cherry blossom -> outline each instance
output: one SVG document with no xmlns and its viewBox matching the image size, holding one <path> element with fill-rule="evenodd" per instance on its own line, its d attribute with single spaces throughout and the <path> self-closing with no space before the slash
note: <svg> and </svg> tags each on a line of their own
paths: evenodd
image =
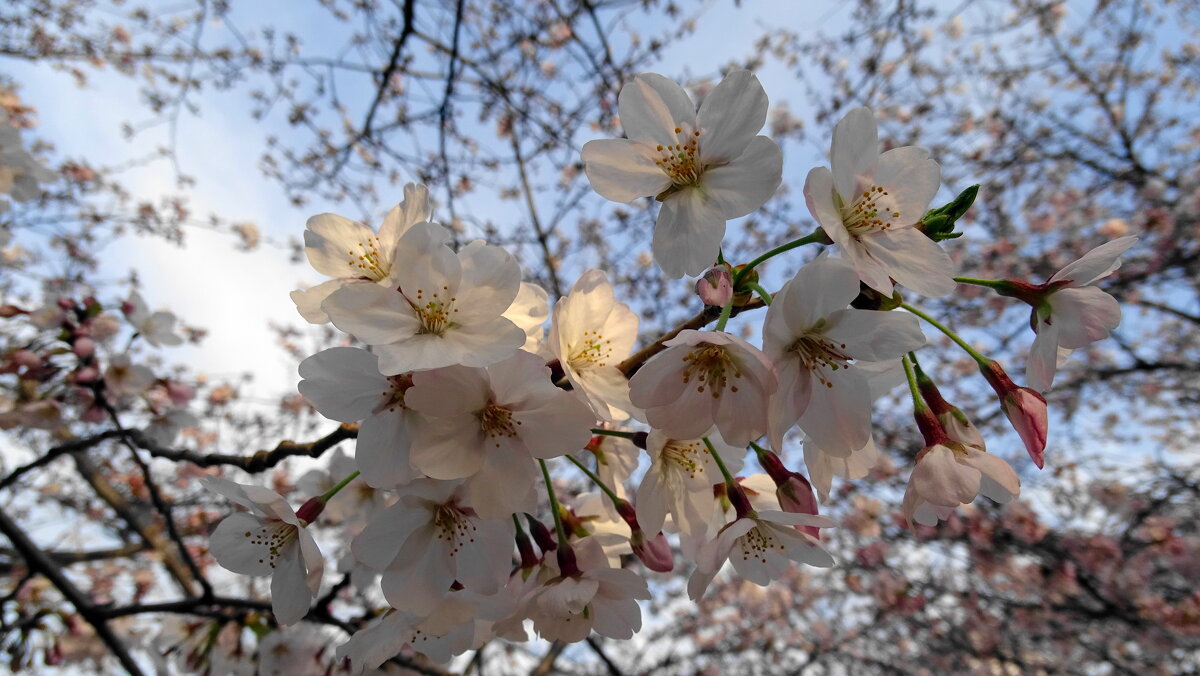
<svg viewBox="0 0 1200 676">
<path fill-rule="evenodd" d="M 177 318 L 173 313 L 165 311 L 150 312 L 144 300 L 137 291 L 131 291 L 130 295 L 123 308 L 128 321 L 145 341 L 155 347 L 179 345 L 183 342 L 182 338 L 174 333 L 174 328 Z"/>
<path fill-rule="evenodd" d="M 673 278 L 699 273 L 716 260 L 728 220 L 747 215 L 762 206 L 781 183 L 782 155 L 775 141 L 757 134 L 767 119 L 768 99 L 756 76 L 745 70 L 731 71 L 705 98 L 698 112 L 682 86 L 658 74 L 640 73 L 623 87 L 618 102 L 621 121 L 628 138 L 589 141 L 582 150 L 583 166 L 594 190 L 609 200 L 628 203 L 640 197 L 655 196 L 662 204 L 653 236 L 653 255 L 665 274 Z"/>
<path fill-rule="evenodd" d="M 913 226 L 921 220 L 940 183 L 940 168 L 925 149 L 914 146 L 895 148 L 881 154 L 875 117 L 868 107 L 850 110 L 835 127 L 831 148 L 831 170 L 822 166 L 812 169 L 806 179 L 804 191 L 809 210 L 825 232 L 852 263 L 859 277 L 865 284 L 887 296 L 893 293 L 892 277 L 898 283 L 923 295 L 934 297 L 944 296 L 954 291 L 953 262 L 941 247 Z"/>
<path fill-rule="evenodd" d="M 645 412 L 647 421 L 653 427 L 676 439 L 699 439 L 715 426 L 727 443 L 743 447 L 767 431 L 767 402 L 777 387 L 774 369 L 762 352 L 745 341 L 726 332 L 685 329 L 675 337 L 663 343 L 668 348 L 651 358 L 630 380 L 630 401 Z"/>
<path fill-rule="evenodd" d="M 318 214 L 308 220 L 304 234 L 305 252 L 314 270 L 334 278 L 308 289 L 293 291 L 291 297 L 301 315 L 311 323 L 325 323 L 331 321 L 321 305 L 328 296 L 344 286 L 359 284 L 378 284 L 386 287 L 394 286 L 396 275 L 396 249 L 399 239 L 416 223 L 429 221 L 433 211 L 425 185 L 409 183 L 403 189 L 404 199 L 389 211 L 377 233 L 365 224 L 331 213 Z"/>
<path fill-rule="evenodd" d="M 568 295 L 558 300 L 555 306 L 548 340 L 549 348 L 558 360 L 567 379 L 600 419 L 611 421 L 626 420 L 633 406 L 629 401 L 629 382 L 616 365 L 631 352 L 637 337 L 638 317 L 627 305 L 615 300 L 612 287 L 603 271 L 594 269 L 585 272 L 575 284 Z"/>
<path fill-rule="evenodd" d="M 529 511 L 537 469 L 533 459 L 554 457 L 583 448 L 589 442 L 594 415 L 579 399 L 551 384 L 548 367 L 536 356 L 520 350 L 507 359 L 486 368 L 452 367 L 413 373 L 413 386 L 405 395 L 406 404 L 424 416 L 413 425 L 412 466 L 434 479 L 474 478 L 467 482 L 466 500 L 482 516 L 500 518 L 516 511 Z"/>
<path fill-rule="evenodd" d="M 1116 299 L 1094 285 L 1120 267 L 1120 256 L 1139 241 L 1136 236 L 1127 236 L 1109 242 L 1094 249 L 1054 274 L 1045 285 L 1045 291 L 1037 295 L 1031 318 L 1036 337 L 1031 348 L 1026 373 L 1026 381 L 1030 387 L 1042 391 L 1050 390 L 1057 367 L 1060 348 L 1073 350 L 1108 337 L 1121 321 L 1121 309 Z"/>
<path fill-rule="evenodd" d="M 272 576 L 271 587 L 272 606 L 276 618 L 281 624 L 290 625 L 302 620 L 319 590 L 325 563 L 323 557 L 307 527 L 308 523 L 299 517 L 282 496 L 266 488 L 240 484 L 217 477 L 202 478 L 205 487 L 246 508 L 249 512 L 234 512 L 221 522 L 210 538 L 209 549 L 220 565 L 234 573 L 256 576 Z"/>
<path fill-rule="evenodd" d="M 396 285 L 350 284 L 333 291 L 321 305 L 336 327 L 373 346 L 381 372 L 387 375 L 459 364 L 477 367 L 501 361 L 527 342 L 526 332 L 504 316 L 519 293 L 522 273 L 516 260 L 504 250 L 475 240 L 456 252 L 449 247 L 450 233 L 443 227 L 430 223 L 416 223 L 398 240 L 393 266 Z"/>
<path fill-rule="evenodd" d="M 647 532 L 654 533 L 663 530 L 668 513 L 676 530 L 693 541 L 701 540 L 707 533 L 714 516 L 713 486 L 722 483 L 724 479 L 711 454 L 701 438 L 682 440 L 671 438 L 659 430 L 652 430 L 648 437 L 646 450 L 651 460 L 636 493 L 636 504 L 639 522 Z M 706 435 L 719 453 L 730 472 L 736 474 L 743 466 L 745 449 L 729 446 L 716 432 Z"/>
<path fill-rule="evenodd" d="M 855 271 L 844 260 L 822 257 L 804 266 L 775 296 L 764 322 L 764 350 L 776 367 L 781 386 L 770 399 L 770 442 L 775 450 L 780 451 L 785 433 L 797 422 L 824 452 L 842 456 L 863 447 L 870 438 L 871 395 L 867 375 L 856 367 L 857 361 L 875 362 L 893 360 L 926 343 L 916 318 L 908 314 L 853 309 L 847 306 L 860 292 Z"/>
<path fill-rule="evenodd" d="M 377 358 L 365 349 L 348 347 L 334 347 L 310 356 L 299 365 L 299 373 L 303 380 L 297 385 L 300 392 L 323 416 L 342 422 L 361 422 L 357 439 L 355 461 L 368 485 L 378 488 L 387 488 L 406 483 L 417 476 L 410 462 L 413 422 L 420 416 L 405 404 L 405 395 L 413 383 L 411 375 L 384 376 L 377 370 Z"/>
<path fill-rule="evenodd" d="M 599 635 L 617 639 L 629 639 L 642 626 L 641 611 L 636 601 L 651 598 L 646 581 L 631 570 L 611 567 L 599 543 L 592 538 L 585 538 L 574 544 L 577 570 L 568 572 L 544 583 L 532 593 L 526 608 L 535 630 L 542 639 L 569 642 L 583 641 L 593 629 Z"/>
<path fill-rule="evenodd" d="M 1010 501 L 1020 493 L 1020 480 L 1011 467 L 1002 459 L 973 446 L 967 446 L 957 442 L 949 441 L 924 448 L 919 454 L 903 498 L 903 510 L 909 521 L 932 526 L 960 505 L 972 502 L 981 494 L 1002 505 Z"/>
</svg>

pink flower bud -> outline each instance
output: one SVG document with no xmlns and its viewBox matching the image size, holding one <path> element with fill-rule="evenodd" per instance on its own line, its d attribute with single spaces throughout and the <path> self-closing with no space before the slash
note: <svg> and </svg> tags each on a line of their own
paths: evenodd
<svg viewBox="0 0 1200 676">
<path fill-rule="evenodd" d="M 718 265 L 709 269 L 696 281 L 695 290 L 700 299 L 708 306 L 723 307 L 731 302 L 733 296 L 732 275 L 728 265 Z"/>
<path fill-rule="evenodd" d="M 84 359 L 90 358 L 95 353 L 95 343 L 93 339 L 88 337 L 81 337 L 76 339 L 73 345 L 73 351 L 79 358 Z"/>
<path fill-rule="evenodd" d="M 21 314 L 28 314 L 28 311 L 11 304 L 7 304 L 0 306 L 0 318 L 9 318 Z"/>
<path fill-rule="evenodd" d="M 306 525 L 314 522 L 324 510 L 326 502 L 319 496 L 311 498 L 304 503 L 296 513 L 296 516 Z"/>
<path fill-rule="evenodd" d="M 29 350 L 24 349 L 16 351 L 12 354 L 11 358 L 13 365 L 29 368 L 36 368 L 41 365 L 41 358 L 35 353 Z"/>
<path fill-rule="evenodd" d="M 793 472 L 785 482 L 777 485 L 776 495 L 783 510 L 787 512 L 809 514 L 814 516 L 820 514 L 815 494 L 808 480 L 798 473 Z M 820 538 L 819 528 L 812 526 L 803 526 L 797 525 L 796 529 L 818 539 Z"/>
<path fill-rule="evenodd" d="M 167 384 L 167 393 L 170 400 L 175 407 L 182 407 L 188 403 L 195 395 L 194 389 L 185 383 L 171 380 Z"/>
<path fill-rule="evenodd" d="M 98 405 L 94 404 L 86 409 L 81 416 L 81 419 L 85 422 L 96 424 L 104 423 L 106 419 L 106 413 L 104 409 Z"/>
<path fill-rule="evenodd" d="M 94 382 L 99 378 L 100 374 L 98 369 L 94 366 L 89 365 L 78 370 L 75 374 L 74 381 L 79 384 L 86 384 Z"/>
<path fill-rule="evenodd" d="M 1040 470 L 1044 465 L 1044 454 L 1048 433 L 1048 415 L 1046 402 L 1043 396 L 1030 388 L 1016 386 L 998 362 L 991 361 L 985 366 L 981 365 L 980 370 L 1000 399 L 1003 411 L 1024 443 L 1028 453 L 1035 464 Z"/>
<path fill-rule="evenodd" d="M 670 546 L 662 532 L 658 533 L 655 537 L 648 539 L 640 528 L 633 532 L 631 540 L 633 552 L 644 565 L 651 570 L 658 572 L 669 572 L 673 570 L 673 558 Z"/>
</svg>

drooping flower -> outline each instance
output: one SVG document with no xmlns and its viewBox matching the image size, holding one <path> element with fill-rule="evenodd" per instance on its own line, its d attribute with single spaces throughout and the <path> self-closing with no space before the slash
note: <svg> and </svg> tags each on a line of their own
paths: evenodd
<svg viewBox="0 0 1200 676">
<path fill-rule="evenodd" d="M 630 399 L 633 405 L 644 410 L 650 426 L 675 439 L 698 439 L 715 426 L 727 443 L 743 447 L 767 431 L 767 400 L 778 388 L 774 369 L 762 352 L 743 340 L 725 332 L 686 329 L 664 344 L 667 348 L 647 361 L 630 380 Z"/>
<path fill-rule="evenodd" d="M 325 561 L 307 527 L 308 523 L 302 519 L 278 493 L 262 487 L 240 484 L 218 477 L 205 477 L 202 481 L 207 488 L 246 508 L 249 512 L 234 512 L 221 522 L 211 536 L 209 549 L 220 565 L 234 573 L 256 576 L 271 576 L 272 609 L 279 624 L 289 625 L 300 621 L 307 613 L 314 597 L 319 592 Z"/>
<path fill-rule="evenodd" d="M 630 354 L 637 338 L 638 317 L 627 305 L 615 299 L 612 286 L 602 270 L 592 269 L 583 274 L 566 297 L 558 299 L 554 309 L 548 342 L 550 350 L 559 361 L 566 378 L 599 418 L 609 421 L 626 420 L 633 406 L 629 401 L 629 382 L 616 365 Z"/>
<path fill-rule="evenodd" d="M 671 438 L 659 430 L 652 430 L 647 438 L 646 451 L 650 458 L 650 464 L 637 490 L 635 503 L 639 522 L 647 532 L 654 533 L 662 530 L 669 513 L 676 530 L 694 542 L 703 539 L 707 533 L 714 516 L 713 486 L 722 483 L 724 479 L 715 461 L 701 438 L 682 440 Z M 731 473 L 736 474 L 743 466 L 745 449 L 729 446 L 718 434 L 707 435 Z"/>
<path fill-rule="evenodd" d="M 857 108 L 848 112 L 835 128 L 831 148 L 831 170 L 824 167 L 813 168 L 807 176 L 804 191 L 809 210 L 829 237 L 845 254 L 864 283 L 886 296 L 893 294 L 892 278 L 902 285 L 925 296 L 936 297 L 947 295 L 954 290 L 953 263 L 942 248 L 913 226 L 923 217 L 940 184 L 940 168 L 925 149 L 914 146 L 895 148 L 880 154 L 876 119 L 869 108 Z"/>
<path fill-rule="evenodd" d="M 366 225 L 335 214 L 325 213 L 314 216 L 308 220 L 304 234 L 305 252 L 314 270 L 334 278 L 308 289 L 293 291 L 291 297 L 301 315 L 311 323 L 325 323 L 331 321 L 321 305 L 328 296 L 344 286 L 356 284 L 377 284 L 394 287 L 396 246 L 399 240 L 414 224 L 431 220 L 432 208 L 425 185 L 409 183 L 404 186 L 404 199 L 388 212 L 377 234 Z"/>
<path fill-rule="evenodd" d="M 637 601 L 651 598 L 646 581 L 631 570 L 611 567 L 599 543 L 592 538 L 585 538 L 574 544 L 576 570 L 564 570 L 560 576 L 546 582 L 533 592 L 526 607 L 536 632 L 545 640 L 560 640 L 568 643 L 582 641 L 593 629 L 598 635 L 622 640 L 631 638 L 642 625 L 640 608 Z"/>
<path fill-rule="evenodd" d="M 459 364 L 474 367 L 485 366 L 504 359 L 527 342 L 526 332 L 504 316 L 518 295 L 522 273 L 516 260 L 500 247 L 490 246 L 477 239 L 456 252 L 449 247 L 449 231 L 434 223 L 417 223 L 397 242 L 393 266 L 395 285 L 348 284 L 330 293 L 321 306 L 336 326 L 372 346 L 379 359 L 379 370 L 387 375 Z"/>
<path fill-rule="evenodd" d="M 797 422 L 824 452 L 844 456 L 864 446 L 870 438 L 871 394 L 867 375 L 857 367 L 857 362 L 878 362 L 894 360 L 926 342 L 915 317 L 901 313 L 853 309 L 847 306 L 858 295 L 859 285 L 854 270 L 844 260 L 822 257 L 804 266 L 775 296 L 763 324 L 764 350 L 775 366 L 781 384 L 771 399 L 769 437 L 774 450 L 781 451 L 784 434 Z"/>
<path fill-rule="evenodd" d="M 1050 390 L 1057 368 L 1060 348 L 1074 350 L 1108 337 L 1121 321 L 1121 309 L 1116 299 L 1093 285 L 1119 268 L 1121 255 L 1139 241 L 1135 235 L 1111 241 L 1092 250 L 1056 273 L 1029 298 L 1033 307 L 1031 322 L 1036 334 L 1029 356 L 1025 378 L 1029 386 L 1040 391 Z"/>
<path fill-rule="evenodd" d="M 414 426 L 411 460 L 414 467 L 434 479 L 467 479 L 466 502 L 485 518 L 504 518 L 514 512 L 529 511 L 538 472 L 535 458 L 551 458 L 582 448 L 588 443 L 595 414 L 577 398 L 551 384 L 549 369 L 539 357 L 519 350 L 509 358 L 485 368 L 452 367 L 413 373 L 413 387 L 405 393 L 405 403 L 423 416 Z"/>
<path fill-rule="evenodd" d="M 688 595 L 693 600 L 699 600 L 727 559 L 741 577 L 763 587 L 786 572 L 790 561 L 818 567 L 831 567 L 835 561 L 817 539 L 793 527 L 800 526 L 821 528 L 834 526 L 834 522 L 826 517 L 772 510 L 750 512 L 722 528 L 717 537 L 703 545 L 697 556 L 697 567 L 688 581 Z"/>
<path fill-rule="evenodd" d="M 1048 410 L 1045 398 L 1032 388 L 1016 386 L 998 361 L 990 361 L 979 366 L 982 374 L 992 387 L 1000 401 L 1002 410 L 1025 445 L 1029 455 L 1039 469 L 1044 468 L 1044 452 L 1048 437 Z"/>
<path fill-rule="evenodd" d="M 430 615 L 450 592 L 456 580 L 464 588 L 486 595 L 495 594 L 507 579 L 512 558 L 514 529 L 511 519 L 483 520 L 465 500 L 462 482 L 419 479 L 400 489 L 397 503 L 380 512 L 353 541 L 352 548 L 356 558 L 381 573 L 381 589 L 391 605 L 417 615 Z"/>
<path fill-rule="evenodd" d="M 412 385 L 412 375 L 383 376 L 378 370 L 376 357 L 366 350 L 350 347 L 334 347 L 310 356 L 299 364 L 299 373 L 302 378 L 297 390 L 325 417 L 341 422 L 361 422 L 356 443 L 355 463 L 367 484 L 376 488 L 390 488 L 410 481 L 417 476 L 410 462 L 413 420 L 420 416 L 405 404 L 405 394 Z"/>
<path fill-rule="evenodd" d="M 584 168 L 594 190 L 607 199 L 628 203 L 640 197 L 655 196 L 662 204 L 651 245 L 657 262 L 667 276 L 677 278 L 686 274 L 698 274 L 715 261 L 724 235 L 726 220 L 744 216 L 761 207 L 781 183 L 782 155 L 775 141 L 757 134 L 767 119 L 768 98 L 757 78 L 747 70 L 733 70 L 707 95 L 698 112 L 685 91 L 676 83 L 658 74 L 640 73 L 623 88 L 618 99 L 620 118 L 628 139 L 590 140 L 581 151 Z"/>
<path fill-rule="evenodd" d="M 915 522 L 930 526 L 936 525 L 939 518 L 945 518 L 959 505 L 972 502 L 981 494 L 1001 504 L 1005 504 L 1020 493 L 1020 481 L 1014 470 L 1002 459 L 972 446 L 967 446 L 957 442 L 948 441 L 925 448 L 919 453 L 903 499 L 903 510 L 910 523 Z"/>
</svg>

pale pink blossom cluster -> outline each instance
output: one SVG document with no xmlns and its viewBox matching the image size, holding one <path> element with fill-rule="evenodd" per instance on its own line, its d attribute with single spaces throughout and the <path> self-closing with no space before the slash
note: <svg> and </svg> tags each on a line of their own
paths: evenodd
<svg viewBox="0 0 1200 676">
<path fill-rule="evenodd" d="M 434 218 L 428 189 L 411 183 L 377 230 L 334 214 L 313 216 L 304 235 L 309 262 L 330 280 L 291 296 L 309 322 L 331 323 L 354 338 L 356 345 L 326 349 L 300 362 L 300 393 L 326 418 L 359 426 L 351 474 L 369 492 L 343 566 L 375 579 L 389 607 L 338 651 L 360 669 L 372 669 L 404 649 L 443 661 L 496 637 L 526 640 L 526 619 L 544 640 L 581 641 L 591 633 L 629 639 L 639 628 L 649 588 L 630 555 L 651 571 L 672 571 L 678 551 L 693 567 L 687 592 L 698 600 L 727 562 L 744 579 L 766 586 L 795 563 L 834 566 L 819 533 L 835 523 L 818 513 L 817 493 L 827 502 L 833 477 L 862 478 L 881 457 L 872 437 L 873 401 L 907 380 L 926 447 L 917 457 L 903 504 L 909 520 L 930 525 L 980 494 L 1004 503 L 1019 494 L 1018 476 L 1003 459 L 990 453 L 966 414 L 944 400 L 913 354 L 927 344 L 919 318 L 952 335 L 951 330 L 903 300 L 899 290 L 936 298 L 955 291 L 954 263 L 942 247 L 930 203 L 940 188 L 940 168 L 925 149 L 909 146 L 881 152 L 875 118 L 866 107 L 850 111 L 834 130 L 829 167 L 812 169 L 803 190 L 818 231 L 761 259 L 810 242 L 832 245 L 770 294 L 751 266 L 730 266 L 720 255 L 728 221 L 758 210 L 781 184 L 782 158 L 776 142 L 758 134 L 767 117 L 768 99 L 754 74 L 738 70 L 726 76 L 697 107 L 681 86 L 657 74 L 638 74 L 621 93 L 618 106 L 628 138 L 590 141 L 581 154 L 592 188 L 616 202 L 653 196 L 662 204 L 651 243 L 655 260 L 667 276 L 695 275 L 700 302 L 722 310 L 714 328 L 684 327 L 631 358 L 639 342 L 637 312 L 619 300 L 605 271 L 588 269 L 554 306 L 508 251 L 480 240 L 460 245 Z M 1092 284 L 1113 271 L 1132 237 L 1103 246 L 1039 286 L 992 280 L 988 285 L 1035 305 L 1031 388 L 1016 386 L 999 365 L 970 349 L 1039 468 L 1046 442 L 1046 404 L 1036 389 L 1048 388 L 1057 352 L 1104 338 L 1119 320 L 1119 307 Z M 225 519 L 212 536 L 211 551 L 222 565 L 239 574 L 270 575 L 276 620 L 287 625 L 301 620 L 320 591 L 324 559 L 308 529 L 342 487 L 332 486 L 295 511 L 274 491 L 210 479 L 209 487 L 248 509 Z M 731 314 L 749 308 L 751 293 L 769 306 L 761 325 L 761 348 L 725 329 Z M 171 321 L 135 305 L 130 315 L 149 342 L 171 343 Z M 585 473 L 600 492 L 560 500 L 551 470 Z M 790 433 L 802 432 L 808 478 L 783 464 Z M 750 447 L 764 472 L 740 477 Z"/>
</svg>

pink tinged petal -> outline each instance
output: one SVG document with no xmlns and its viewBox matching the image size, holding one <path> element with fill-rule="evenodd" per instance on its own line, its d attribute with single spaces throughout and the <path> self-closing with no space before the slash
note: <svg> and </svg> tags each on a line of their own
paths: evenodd
<svg viewBox="0 0 1200 676">
<path fill-rule="evenodd" d="M 361 533 L 353 539 L 351 548 L 356 559 L 376 571 L 382 571 L 391 566 L 409 537 L 416 529 L 427 524 L 431 518 L 428 510 L 416 509 L 401 503 L 396 503 L 383 510 L 370 519 Z"/>
<path fill-rule="evenodd" d="M 953 507 L 973 501 L 979 492 L 981 472 L 975 468 L 957 461 L 954 451 L 943 445 L 937 445 L 932 447 L 918 460 L 910 478 L 910 483 L 921 498 L 936 505 Z"/>
<path fill-rule="evenodd" d="M 1059 346 L 1070 349 L 1077 349 L 1108 337 L 1121 322 L 1121 309 L 1117 300 L 1097 287 L 1090 286 L 1082 288 L 1066 288 L 1052 294 L 1049 299 L 1052 312 L 1049 320 L 1060 330 Z"/>
<path fill-rule="evenodd" d="M 976 469 L 981 473 L 980 493 L 998 503 L 1005 504 L 1010 501 L 1020 493 L 1020 480 L 1017 474 L 1007 462 L 997 456 L 974 449 L 968 448 L 966 457 L 961 459 L 960 462 Z"/>
<path fill-rule="evenodd" d="M 385 411 L 366 419 L 360 427 L 355 456 L 356 465 L 366 483 L 373 488 L 393 488 L 417 478 L 410 459 L 412 436 L 409 426 L 412 415 L 401 410 Z"/>
<path fill-rule="evenodd" d="M 1039 394 L 1030 388 L 1018 388 L 1001 401 L 1002 409 L 1023 442 L 1030 457 L 1039 468 L 1044 467 L 1044 452 L 1048 435 L 1048 414 L 1045 399 Z"/>
<path fill-rule="evenodd" d="M 640 141 L 632 141 L 624 139 L 603 139 L 590 141 L 584 145 L 581 154 L 585 172 L 594 191 L 607 199 L 617 202 L 627 203 L 641 197 L 657 195 L 671 186 L 671 179 L 656 162 L 660 155 L 652 146 Z"/>
<path fill-rule="evenodd" d="M 772 313 L 778 314 L 795 338 L 808 331 L 819 321 L 828 317 L 835 312 L 845 309 L 859 293 L 858 277 L 853 269 L 846 261 L 823 256 L 803 266 L 789 282 L 785 284 L 786 294 L 783 302 L 773 301 L 768 312 L 768 322 Z"/>
<path fill-rule="evenodd" d="M 1049 283 L 1065 280 L 1070 282 L 1070 287 L 1080 287 L 1089 285 L 1107 276 L 1121 266 L 1120 256 L 1139 241 L 1137 236 L 1126 236 L 1106 243 L 1088 252 L 1082 257 L 1066 266 L 1050 278 Z"/>
<path fill-rule="evenodd" d="M 389 288 L 374 284 L 354 284 L 344 286 L 328 296 L 322 305 L 322 309 L 336 327 L 371 345 L 387 344 L 417 334 L 422 326 L 411 307 L 401 294 Z"/>
<path fill-rule="evenodd" d="M 282 552 L 276 566 L 271 585 L 272 608 L 276 619 L 280 624 L 289 625 L 297 623 L 307 615 L 314 596 L 308 587 L 306 579 L 307 575 L 299 550 L 299 545 L 294 541 L 287 546 L 288 552 Z"/>
<path fill-rule="evenodd" d="M 871 399 L 866 379 L 855 367 L 841 368 L 835 371 L 821 366 L 818 373 L 825 383 L 814 377 L 812 397 L 808 406 L 798 422 L 800 426 L 822 450 L 833 455 L 844 456 L 864 446 L 870 438 Z"/>
<path fill-rule="evenodd" d="M 1044 392 L 1050 389 L 1056 372 L 1059 343 L 1060 323 L 1047 324 L 1044 320 L 1039 320 L 1037 333 L 1030 350 L 1026 371 L 1026 379 L 1028 386 L 1036 390 Z"/>
<path fill-rule="evenodd" d="M 897 359 L 908 352 L 918 349 L 925 344 L 926 340 L 915 315 L 893 312 L 847 309 L 838 311 L 830 316 L 830 326 L 825 335 L 836 344 L 843 345 L 846 353 L 856 360 L 879 361 Z"/>
<path fill-rule="evenodd" d="M 879 157 L 879 146 L 876 120 L 871 110 L 863 106 L 849 111 L 835 127 L 831 147 L 831 163 L 837 191 L 848 203 L 860 191 L 860 187 L 871 183 Z"/>
<path fill-rule="evenodd" d="M 940 297 L 952 293 L 957 285 L 952 277 L 955 267 L 952 260 L 942 247 L 914 228 L 905 227 L 878 232 L 863 237 L 863 242 L 872 257 L 880 262 L 890 276 L 898 283 L 913 291 L 928 297 Z"/>
<path fill-rule="evenodd" d="M 917 223 L 924 215 L 940 184 L 940 167 L 929 155 L 928 150 L 913 145 L 889 150 L 880 156 L 873 183 L 884 188 L 888 195 L 880 203 L 880 207 L 889 208 L 900 216 L 888 215 L 888 219 L 894 226 L 905 226 Z"/>
<path fill-rule="evenodd" d="M 781 181 L 782 169 L 782 154 L 777 144 L 768 137 L 758 136 L 751 139 L 744 153 L 728 164 L 706 169 L 702 175 L 700 189 L 708 200 L 712 202 L 725 219 L 737 218 L 750 214 L 762 206 L 776 191 Z"/>
<path fill-rule="evenodd" d="M 364 250 L 360 243 L 370 249 L 376 234 L 365 225 L 331 213 L 324 213 L 312 217 L 307 221 L 304 236 L 306 254 L 311 265 L 319 272 L 332 277 L 347 278 L 357 278 L 363 273 L 354 263 Z"/>
<path fill-rule="evenodd" d="M 511 356 L 490 366 L 486 369 L 492 393 L 492 401 L 510 410 L 514 410 L 539 407 L 557 399 L 564 392 L 553 385 L 550 379 L 550 370 L 543 358 L 526 352 L 514 352 Z"/>
<path fill-rule="evenodd" d="M 681 359 L 690 351 L 690 347 L 683 346 L 675 348 L 669 348 L 648 360 L 630 379 L 630 399 L 634 406 L 643 409 L 668 405 L 678 400 L 685 388 L 690 386 L 682 379 L 683 365 Z"/>
<path fill-rule="evenodd" d="M 777 366 L 777 371 L 779 378 L 779 388 L 770 398 L 768 408 L 768 432 L 772 448 L 777 452 L 781 452 L 784 437 L 804 412 L 808 405 L 812 394 L 812 378 L 808 371 L 801 368 L 798 360 L 789 359 Z"/>
<path fill-rule="evenodd" d="M 693 380 L 684 387 L 677 400 L 667 405 L 655 407 L 645 407 L 647 421 L 652 428 L 660 430 L 669 437 L 680 439 L 693 439 L 701 437 L 714 426 L 718 398 L 714 398 L 708 388 L 700 389 L 703 385 Z"/>
<path fill-rule="evenodd" d="M 422 184 L 407 183 L 403 189 L 404 197 L 402 201 L 390 210 L 385 217 L 379 229 L 378 235 L 381 250 L 390 253 L 394 250 L 396 242 L 416 223 L 429 221 L 432 215 L 432 206 L 429 199 L 428 188 Z"/>
<path fill-rule="evenodd" d="M 826 167 L 817 167 L 810 170 L 805 180 L 804 193 L 809 211 L 832 241 L 843 248 L 849 246 L 850 236 L 835 201 L 833 174 Z"/>
<path fill-rule="evenodd" d="M 515 258 L 501 247 L 487 245 L 477 239 L 461 249 L 458 255 L 462 268 L 462 276 L 452 319 L 455 323 L 466 324 L 476 323 L 498 317 L 513 303 L 521 287 L 521 268 Z"/>
<path fill-rule="evenodd" d="M 654 144 L 672 145 L 677 142 L 675 128 L 685 125 L 696 128 L 696 116 L 694 104 L 683 89 L 675 82 L 661 75 L 650 73 L 643 73 L 636 76 L 622 88 L 618 98 L 618 108 L 622 125 L 629 140 L 644 141 Z"/>
<path fill-rule="evenodd" d="M 289 293 L 290 297 L 296 305 L 298 311 L 305 320 L 313 324 L 322 324 L 330 321 L 328 316 L 321 307 L 326 298 L 335 291 L 348 283 L 355 283 L 354 281 L 341 279 L 332 279 L 307 289 L 296 290 Z M 363 281 L 362 283 L 371 283 Z"/>
<path fill-rule="evenodd" d="M 471 415 L 413 421 L 413 438 L 410 450 L 410 461 L 413 467 L 432 478 L 445 480 L 469 477 L 480 471 L 491 445 L 481 428 L 478 419 Z"/>
<path fill-rule="evenodd" d="M 427 416 L 438 417 L 455 416 L 465 413 L 473 414 L 486 406 L 490 396 L 490 384 L 486 370 L 461 366 L 449 366 L 441 369 L 413 373 L 413 386 L 405 394 L 406 405 Z"/>
<path fill-rule="evenodd" d="M 740 446 L 747 445 L 767 432 L 768 426 L 768 395 L 757 388 L 741 383 L 746 389 L 739 388 L 739 392 L 735 393 L 728 389 L 717 398 L 717 408 L 715 413 L 714 422 L 722 437 L 732 444 Z"/>
<path fill-rule="evenodd" d="M 270 575 L 273 571 L 266 547 L 253 543 L 270 538 L 276 529 L 263 524 L 263 520 L 245 512 L 236 512 L 226 517 L 217 527 L 210 538 L 209 545 L 210 552 L 221 566 L 234 573 L 245 575 L 262 576 Z"/>
<path fill-rule="evenodd" d="M 336 648 L 336 658 L 340 660 L 350 658 L 355 674 L 369 670 L 376 669 L 384 662 L 399 654 L 413 638 L 412 626 L 418 619 L 404 612 L 394 612 L 379 619 L 353 634 L 348 641 Z"/>
<path fill-rule="evenodd" d="M 655 259 L 664 273 L 671 278 L 677 278 L 687 275 L 698 275 L 715 261 L 725 234 L 726 220 L 718 205 L 706 199 L 700 189 L 688 187 L 680 190 L 664 200 L 657 219 L 652 241 L 652 248 Z"/>
<path fill-rule="evenodd" d="M 768 97 L 757 77 L 748 70 L 736 70 L 727 74 L 717 86 L 705 97 L 698 114 L 698 120 L 702 130 L 700 151 L 705 164 L 725 164 L 740 156 L 765 122 L 768 108 Z"/>
<path fill-rule="evenodd" d="M 390 385 L 377 369 L 377 358 L 367 350 L 349 347 L 334 347 L 310 356 L 299 364 L 298 372 L 303 379 L 298 386 L 299 391 L 324 416 L 342 422 L 357 422 L 370 416 L 390 390 Z"/>
<path fill-rule="evenodd" d="M 590 429 L 596 420 L 594 413 L 582 402 L 570 394 L 560 391 L 552 401 L 536 409 L 514 412 L 513 419 L 519 422 L 518 433 L 532 457 L 546 459 L 576 451 L 585 446 L 591 438 Z"/>
</svg>

